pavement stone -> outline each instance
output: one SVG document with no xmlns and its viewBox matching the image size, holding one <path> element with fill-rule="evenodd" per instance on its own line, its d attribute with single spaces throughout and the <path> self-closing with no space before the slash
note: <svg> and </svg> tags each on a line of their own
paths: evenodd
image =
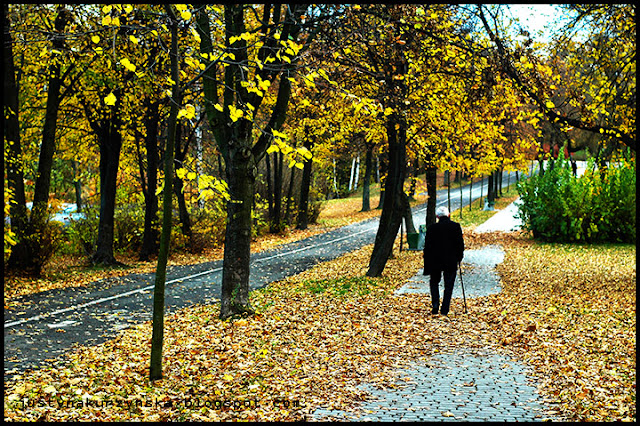
<svg viewBox="0 0 640 426">
<path fill-rule="evenodd" d="M 361 385 L 361 389 L 369 393 L 370 397 L 352 412 L 319 408 L 313 412 L 311 420 L 366 421 L 449 421 L 453 420 L 476 421 L 540 421 L 553 418 L 548 408 L 542 401 L 534 384 L 527 379 L 527 367 L 514 358 L 484 350 L 460 348 L 450 353 L 442 353 L 432 357 L 427 363 L 416 362 L 401 371 L 401 377 L 393 385 L 400 388 L 379 389 L 369 384 Z"/>
</svg>

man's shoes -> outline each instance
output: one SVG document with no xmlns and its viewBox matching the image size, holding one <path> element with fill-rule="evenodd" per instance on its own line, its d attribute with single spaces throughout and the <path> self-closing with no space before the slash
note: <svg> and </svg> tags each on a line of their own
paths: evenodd
<svg viewBox="0 0 640 426">
<path fill-rule="evenodd" d="M 432 310 L 431 315 L 438 315 L 438 310 Z"/>
</svg>

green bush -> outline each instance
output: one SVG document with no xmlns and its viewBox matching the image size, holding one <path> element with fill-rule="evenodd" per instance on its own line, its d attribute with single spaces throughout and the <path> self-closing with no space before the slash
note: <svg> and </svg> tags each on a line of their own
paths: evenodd
<svg viewBox="0 0 640 426">
<path fill-rule="evenodd" d="M 139 251 L 142 244 L 144 229 L 144 206 L 142 200 L 134 200 L 139 202 L 125 204 L 116 208 L 114 218 L 114 243 L 113 245 L 114 251 L 122 253 Z"/>
<path fill-rule="evenodd" d="M 636 234 L 636 182 L 635 159 L 615 161 L 602 170 L 595 170 L 593 159 L 588 161 L 587 169 L 583 175 L 577 178 L 573 176 L 569 161 L 561 155 L 558 160 L 550 162 L 545 172 L 518 183 L 518 189 L 521 199 L 519 214 L 525 229 L 531 231 L 534 238 L 552 242 L 635 242 Z"/>
<path fill-rule="evenodd" d="M 89 204 L 85 204 L 82 211 L 86 217 L 76 220 L 71 220 L 65 231 L 66 244 L 61 246 L 61 252 L 66 254 L 79 255 L 84 255 L 88 256 L 92 254 L 95 249 L 97 238 L 99 219 L 99 211 L 97 206 Z"/>
</svg>

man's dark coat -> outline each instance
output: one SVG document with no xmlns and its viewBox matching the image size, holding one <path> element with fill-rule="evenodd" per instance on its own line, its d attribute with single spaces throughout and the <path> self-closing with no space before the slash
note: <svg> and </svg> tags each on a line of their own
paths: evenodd
<svg viewBox="0 0 640 426">
<path fill-rule="evenodd" d="M 439 221 L 428 226 L 425 238 L 425 244 L 423 253 L 424 259 L 424 275 L 430 275 L 432 271 L 455 271 L 459 262 L 462 260 L 464 251 L 464 241 L 461 226 L 456 222 L 451 221 L 449 217 L 444 216 L 439 218 Z"/>
</svg>

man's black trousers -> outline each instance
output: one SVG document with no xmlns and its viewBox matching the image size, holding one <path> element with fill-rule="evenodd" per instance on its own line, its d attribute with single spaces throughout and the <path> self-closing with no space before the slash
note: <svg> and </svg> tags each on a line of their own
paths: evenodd
<svg viewBox="0 0 640 426">
<path fill-rule="evenodd" d="M 432 303 L 432 314 L 437 314 L 439 310 L 442 315 L 447 315 L 449 311 L 450 305 L 456 274 L 456 271 L 455 269 L 451 271 L 432 271 L 430 275 L 430 287 Z M 442 275 L 444 275 L 444 294 L 441 308 L 439 306 L 440 302 L 439 285 Z"/>
</svg>

